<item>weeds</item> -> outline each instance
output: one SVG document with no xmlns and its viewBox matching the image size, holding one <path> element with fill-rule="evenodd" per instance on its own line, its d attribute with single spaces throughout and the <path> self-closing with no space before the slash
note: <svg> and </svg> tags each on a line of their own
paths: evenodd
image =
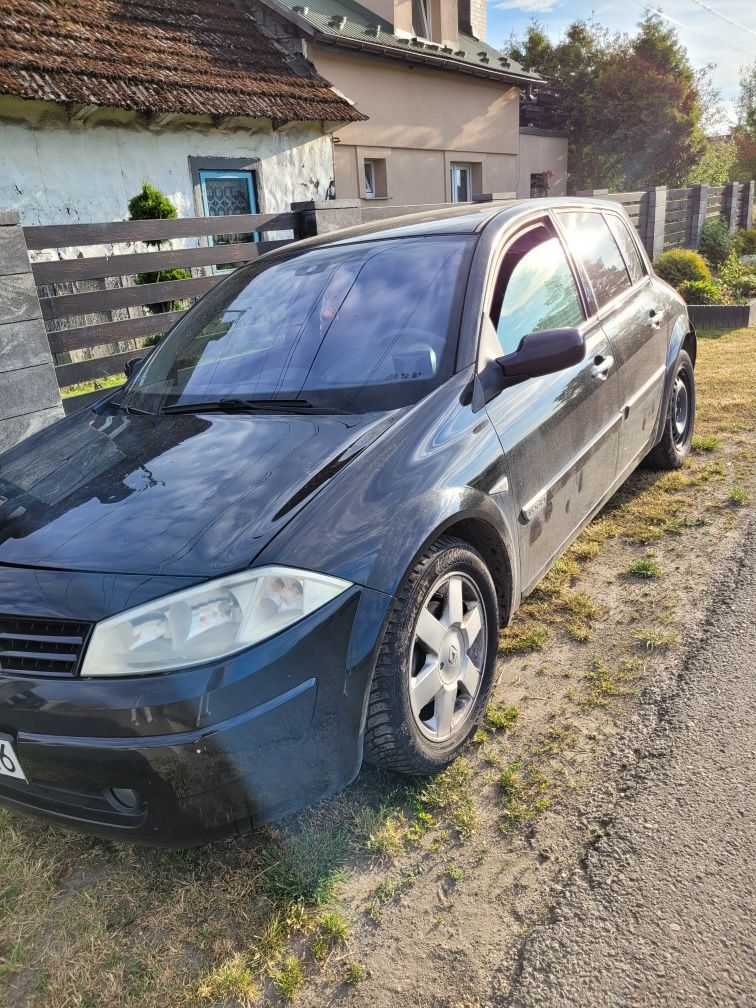
<svg viewBox="0 0 756 1008">
<path fill-rule="evenodd" d="M 548 630 L 542 626 L 532 626 L 519 631 L 514 627 L 509 627 L 502 632 L 499 643 L 499 653 L 503 655 L 512 654 L 519 654 L 541 649 L 548 636 Z"/>
<path fill-rule="evenodd" d="M 636 633 L 635 638 L 637 643 L 652 651 L 665 649 L 679 643 L 679 636 L 674 632 L 660 628 L 641 628 Z"/>
<path fill-rule="evenodd" d="M 659 578 L 662 572 L 657 563 L 653 560 L 649 558 L 642 558 L 632 563 L 624 572 L 625 576 L 640 579 L 652 579 Z"/>
<path fill-rule="evenodd" d="M 721 441 L 715 437 L 697 437 L 692 438 L 691 445 L 692 451 L 696 453 L 709 453 L 719 450 L 721 446 Z"/>
<path fill-rule="evenodd" d="M 304 971 L 300 960 L 292 955 L 287 955 L 284 959 L 280 969 L 275 978 L 275 983 L 281 997 L 285 1000 L 294 1000 L 304 985 L 305 979 Z"/>
<path fill-rule="evenodd" d="M 729 503 L 736 506 L 742 506 L 748 501 L 748 495 L 744 488 L 738 486 L 734 486 L 729 490 L 728 497 Z"/>
<path fill-rule="evenodd" d="M 521 712 L 519 708 L 514 706 L 504 707 L 500 705 L 489 705 L 486 711 L 485 720 L 488 727 L 492 730 L 507 730 L 514 726 L 518 719 Z"/>
<path fill-rule="evenodd" d="M 346 984 L 354 985 L 363 981 L 367 978 L 368 972 L 365 966 L 355 960 L 351 960 L 347 964 L 345 971 L 344 980 Z"/>
</svg>

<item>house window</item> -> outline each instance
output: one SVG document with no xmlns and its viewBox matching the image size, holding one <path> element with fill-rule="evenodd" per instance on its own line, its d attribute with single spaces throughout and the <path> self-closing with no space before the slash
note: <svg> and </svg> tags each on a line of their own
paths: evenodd
<svg viewBox="0 0 756 1008">
<path fill-rule="evenodd" d="M 254 171 L 248 170 L 202 170 L 198 171 L 204 215 L 209 216 L 240 215 L 258 213 L 257 204 Z M 235 233 L 212 236 L 210 240 L 211 244 L 229 244 L 241 241 L 258 241 L 260 236 L 256 233 L 252 235 Z"/>
<path fill-rule="evenodd" d="M 364 160 L 364 197 L 370 199 L 375 198 L 376 193 L 375 182 L 375 166 L 373 161 Z"/>
<path fill-rule="evenodd" d="M 430 40 L 431 36 L 430 0 L 412 0 L 412 20 L 413 30 L 416 36 Z"/>
<path fill-rule="evenodd" d="M 453 163 L 450 165 L 451 177 L 451 200 L 456 203 L 465 202 L 470 202 L 472 198 L 472 170 L 470 164 Z"/>
<path fill-rule="evenodd" d="M 363 198 L 368 199 L 379 199 L 388 197 L 386 159 L 365 158 L 363 162 Z"/>
</svg>

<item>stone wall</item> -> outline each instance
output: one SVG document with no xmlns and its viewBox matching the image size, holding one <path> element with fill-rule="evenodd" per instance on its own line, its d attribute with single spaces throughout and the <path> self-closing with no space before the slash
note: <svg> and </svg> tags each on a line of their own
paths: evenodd
<svg viewBox="0 0 756 1008">
<path fill-rule="evenodd" d="M 64 415 L 48 342 L 18 214 L 0 211 L 0 287 L 3 293 L 0 303 L 0 453 Z M 0 476 L 2 472 L 2 461 L 0 457 Z"/>
</svg>

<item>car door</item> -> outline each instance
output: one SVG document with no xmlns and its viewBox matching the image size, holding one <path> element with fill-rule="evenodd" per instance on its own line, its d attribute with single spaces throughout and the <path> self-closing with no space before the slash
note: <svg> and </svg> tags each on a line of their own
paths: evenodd
<svg viewBox="0 0 756 1008">
<path fill-rule="evenodd" d="M 596 209 L 559 211 L 556 218 L 591 288 L 601 324 L 610 343 L 619 385 L 620 407 L 623 419 L 619 437 L 619 473 L 625 472 L 635 464 L 651 446 L 661 406 L 667 348 L 668 324 L 635 239 L 621 215 Z"/>
<path fill-rule="evenodd" d="M 483 323 L 495 329 L 501 356 L 515 350 L 525 333 L 575 326 L 583 333 L 587 347 L 584 361 L 563 371 L 508 386 L 486 404 L 506 457 L 509 482 L 518 515 L 518 533 L 524 589 L 531 588 L 591 513 L 613 483 L 616 475 L 619 418 L 619 394 L 608 341 L 598 318 L 588 318 L 588 304 L 576 270 L 551 220 L 546 216 L 512 238 L 501 252 Z"/>
</svg>

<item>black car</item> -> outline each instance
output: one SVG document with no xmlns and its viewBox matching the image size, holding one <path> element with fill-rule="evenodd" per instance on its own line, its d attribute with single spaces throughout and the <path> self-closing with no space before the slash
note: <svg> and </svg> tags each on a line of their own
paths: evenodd
<svg viewBox="0 0 756 1008">
<path fill-rule="evenodd" d="M 688 451 L 693 428 L 695 339 L 682 300 L 655 275 L 632 227 L 615 203 L 547 198 L 421 215 L 286 246 L 233 273 L 188 311 L 121 389 L 19 445 L 0 458 L 0 801 L 96 834 L 170 846 L 190 846 L 275 818 L 346 786 L 365 760 L 411 774 L 430 774 L 449 764 L 479 723 L 491 689 L 499 627 L 641 460 L 659 468 L 679 467 Z"/>
</svg>

